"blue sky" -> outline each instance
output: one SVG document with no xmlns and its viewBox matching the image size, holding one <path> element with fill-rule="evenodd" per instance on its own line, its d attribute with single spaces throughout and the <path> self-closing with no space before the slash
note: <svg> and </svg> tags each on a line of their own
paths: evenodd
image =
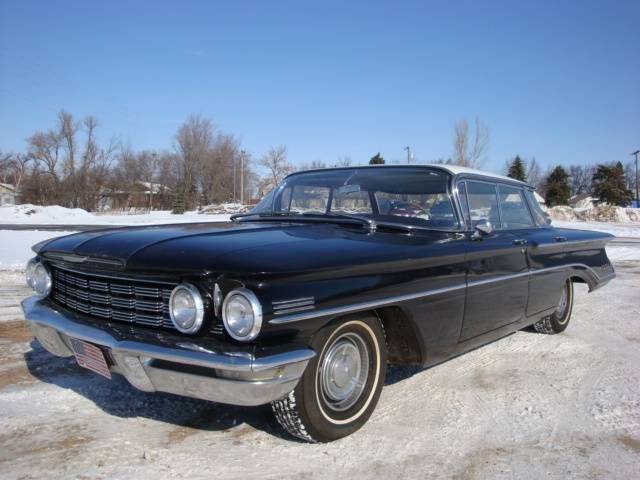
<svg viewBox="0 0 640 480">
<path fill-rule="evenodd" d="M 172 149 L 175 130 L 192 111 L 212 119 L 221 130 L 238 135 L 247 151 L 257 158 L 273 145 L 286 144 L 293 164 L 322 160 L 330 163 L 348 155 L 355 162 L 365 162 L 379 150 L 388 161 L 404 159 L 403 146 L 411 145 L 419 162 L 450 156 L 454 121 L 479 116 L 492 129 L 487 169 L 499 170 L 512 155 L 534 156 L 543 165 L 631 160 L 629 153 L 640 147 L 640 1 L 509 2 L 487 1 L 429 2 L 308 2 L 298 1 L 174 2 L 0 1 L 0 150 L 24 150 L 24 139 L 34 131 L 51 127 L 61 107 L 80 117 L 93 113 L 99 120 L 102 139 L 118 135 L 137 149 Z"/>
</svg>

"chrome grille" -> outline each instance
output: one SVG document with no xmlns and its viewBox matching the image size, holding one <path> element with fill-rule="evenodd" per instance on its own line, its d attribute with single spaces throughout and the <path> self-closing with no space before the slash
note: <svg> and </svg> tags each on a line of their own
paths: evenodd
<svg viewBox="0 0 640 480">
<path fill-rule="evenodd" d="M 169 284 L 158 284 L 143 282 L 128 279 L 108 278 L 83 273 L 75 272 L 52 266 L 53 284 L 52 297 L 54 301 L 72 310 L 99 318 L 149 326 L 160 327 L 176 330 L 169 316 L 168 304 L 171 292 L 175 285 Z"/>
</svg>

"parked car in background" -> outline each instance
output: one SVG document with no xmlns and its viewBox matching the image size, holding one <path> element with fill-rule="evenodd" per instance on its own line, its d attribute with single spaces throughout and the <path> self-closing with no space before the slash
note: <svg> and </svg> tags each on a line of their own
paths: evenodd
<svg viewBox="0 0 640 480">
<path fill-rule="evenodd" d="M 573 282 L 586 283 L 592 291 L 616 276 L 604 248 L 611 235 L 595 232 L 554 228 L 534 198 L 532 187 L 509 178 L 460 167 L 434 165 L 355 167 L 306 171 L 290 175 L 249 213 L 234 216 L 232 222 L 120 228 L 80 233 L 37 244 L 26 277 L 37 295 L 23 302 L 25 317 L 41 344 L 54 355 L 75 356 L 79 364 L 109 378 L 117 372 L 140 390 L 166 392 L 235 405 L 271 404 L 277 420 L 289 433 L 307 441 L 331 441 L 357 431 L 375 411 L 388 364 L 430 366 L 529 326 L 541 333 L 560 333 L 568 327 L 573 305 Z"/>
</svg>

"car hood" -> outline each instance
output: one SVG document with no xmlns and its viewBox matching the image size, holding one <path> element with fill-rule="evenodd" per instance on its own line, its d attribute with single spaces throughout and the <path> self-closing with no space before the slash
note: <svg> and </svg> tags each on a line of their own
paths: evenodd
<svg viewBox="0 0 640 480">
<path fill-rule="evenodd" d="M 426 232 L 417 236 L 409 236 L 398 233 L 373 233 L 363 229 L 329 224 L 270 222 L 216 223 L 183 224 L 118 228 L 78 233 L 54 239 L 40 247 L 39 254 L 81 263 L 87 261 L 103 265 L 115 265 L 127 271 L 161 274 L 209 273 L 214 272 L 253 274 L 266 273 L 298 272 L 321 269 L 341 268 L 379 261 L 400 261 L 421 256 L 419 250 L 448 243 L 454 236 L 448 232 Z"/>
</svg>

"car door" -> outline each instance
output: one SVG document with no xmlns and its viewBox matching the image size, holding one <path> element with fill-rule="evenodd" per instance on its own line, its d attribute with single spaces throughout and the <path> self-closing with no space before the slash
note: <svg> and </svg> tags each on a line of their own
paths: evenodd
<svg viewBox="0 0 640 480">
<path fill-rule="evenodd" d="M 464 319 L 459 341 L 463 342 L 500 327 L 520 320 L 524 317 L 528 293 L 529 272 L 526 251 L 526 241 L 519 233 L 518 229 L 502 221 L 498 185 L 488 182 L 476 180 L 467 180 L 458 195 L 466 194 L 467 201 L 463 202 L 463 209 L 468 208 L 467 217 L 472 228 L 480 222 L 487 221 L 491 224 L 494 230 L 489 234 L 477 237 L 469 236 L 467 259 L 467 290 Z"/>
<path fill-rule="evenodd" d="M 531 190 L 525 190 L 525 195 L 527 199 L 532 213 L 536 221 L 536 225 L 527 232 L 528 245 L 527 249 L 530 271 L 529 296 L 526 311 L 527 316 L 531 316 L 557 306 L 566 274 L 563 270 L 555 267 L 560 267 L 566 263 L 566 251 L 565 246 L 567 239 L 566 235 L 549 225 L 546 217 L 536 200 Z"/>
</svg>

